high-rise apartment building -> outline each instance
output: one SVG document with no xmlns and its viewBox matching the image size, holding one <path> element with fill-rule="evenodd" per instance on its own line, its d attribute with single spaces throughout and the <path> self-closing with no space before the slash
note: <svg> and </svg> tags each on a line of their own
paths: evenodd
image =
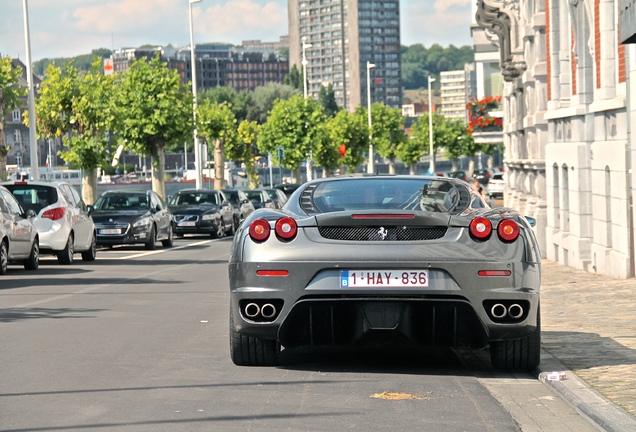
<svg viewBox="0 0 636 432">
<path fill-rule="evenodd" d="M 289 23 L 290 65 L 295 65 L 302 71 L 303 50 L 307 63 L 308 96 L 316 98 L 322 86 L 332 85 L 337 103 L 351 112 L 360 105 L 367 105 L 367 88 L 370 88 L 371 102 L 382 102 L 391 107 L 401 107 L 401 87 L 400 32 L 399 0 L 288 0 Z M 370 79 L 367 83 L 367 62 L 375 67 L 369 68 Z"/>
<path fill-rule="evenodd" d="M 459 119 L 467 121 L 467 112 L 466 105 L 471 99 L 476 97 L 475 67 L 474 63 L 469 63 L 465 65 L 464 70 L 446 71 L 440 73 L 441 97 L 441 109 L 440 113 L 446 117 L 453 119 Z"/>
</svg>

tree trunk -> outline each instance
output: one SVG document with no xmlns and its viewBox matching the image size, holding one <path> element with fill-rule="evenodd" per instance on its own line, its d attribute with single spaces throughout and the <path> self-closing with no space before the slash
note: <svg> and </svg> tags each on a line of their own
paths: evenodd
<svg viewBox="0 0 636 432">
<path fill-rule="evenodd" d="M 152 167 L 152 190 L 160 196 L 164 201 L 166 198 L 164 173 L 165 155 L 163 146 L 156 146 L 153 156 Z"/>
<path fill-rule="evenodd" d="M 224 145 L 224 143 L 222 140 L 216 140 L 214 144 L 214 156 L 215 176 L 214 187 L 217 191 L 225 188 L 225 181 L 224 177 L 225 173 Z"/>
<path fill-rule="evenodd" d="M 452 171 L 457 171 L 458 169 L 458 159 L 452 159 Z"/>
<path fill-rule="evenodd" d="M 389 174 L 394 175 L 396 171 L 396 166 L 395 159 L 390 159 L 389 162 Z M 376 167 L 376 171 L 377 173 L 377 169 Z"/>
<path fill-rule="evenodd" d="M 410 175 L 416 175 L 417 173 L 417 163 L 414 162 L 410 164 Z"/>
<path fill-rule="evenodd" d="M 293 171 L 293 173 L 296 185 L 297 184 L 302 184 L 302 180 L 301 171 L 300 167 L 296 167 Z"/>
<path fill-rule="evenodd" d="M 97 183 L 97 168 L 93 168 L 91 169 L 82 169 L 81 190 L 82 194 L 82 198 L 87 205 L 92 205 L 96 200 L 98 196 Z"/>
</svg>

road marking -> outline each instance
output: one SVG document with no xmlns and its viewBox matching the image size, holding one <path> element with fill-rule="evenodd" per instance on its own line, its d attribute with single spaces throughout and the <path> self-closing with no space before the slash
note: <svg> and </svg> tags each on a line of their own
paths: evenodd
<svg viewBox="0 0 636 432">
<path fill-rule="evenodd" d="M 133 254 L 116 258 L 108 257 L 97 257 L 97 259 L 113 259 L 124 260 L 138 258 L 152 255 L 162 253 L 169 251 L 184 249 L 189 247 L 203 245 L 212 242 L 217 242 L 223 239 L 215 239 L 213 240 L 205 240 L 187 244 L 182 246 L 167 248 L 165 249 Z M 124 251 L 118 251 L 121 252 L 126 252 Z"/>
<path fill-rule="evenodd" d="M 161 267 L 157 270 L 149 273 L 132 277 L 125 277 L 115 281 L 88 287 L 65 294 L 56 295 L 52 297 L 25 303 L 15 305 L 10 307 L 9 309 L 17 309 L 31 307 L 69 298 L 74 296 L 93 292 L 109 286 L 117 286 L 128 281 L 150 277 L 164 272 L 171 271 L 173 267 Z M 171 250 L 182 249 L 193 246 L 219 241 L 224 239 L 211 239 L 188 244 L 186 245 L 159 251 L 153 251 L 148 253 L 132 255 L 127 257 L 121 257 L 118 259 L 124 259 L 137 257 L 155 253 L 165 252 Z"/>
</svg>

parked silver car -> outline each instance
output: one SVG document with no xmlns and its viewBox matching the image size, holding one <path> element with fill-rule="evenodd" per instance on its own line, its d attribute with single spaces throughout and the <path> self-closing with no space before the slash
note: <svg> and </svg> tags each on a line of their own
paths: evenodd
<svg viewBox="0 0 636 432">
<path fill-rule="evenodd" d="M 36 270 L 39 265 L 39 248 L 38 233 L 30 218 L 36 215 L 30 210 L 25 212 L 10 192 L 5 188 L 0 185 L 0 276 L 7 273 L 9 263 L 19 263 L 24 265 L 25 269 L 30 270 Z"/>
<path fill-rule="evenodd" d="M 33 210 L 36 215 L 32 220 L 39 234 L 40 253 L 56 255 L 59 263 L 68 265 L 73 263 L 75 253 L 81 253 L 83 261 L 94 261 L 96 257 L 96 241 L 95 226 L 85 204 L 76 189 L 71 185 L 65 182 L 31 181 L 4 182 L 3 184 L 21 205 L 24 210 Z"/>
</svg>

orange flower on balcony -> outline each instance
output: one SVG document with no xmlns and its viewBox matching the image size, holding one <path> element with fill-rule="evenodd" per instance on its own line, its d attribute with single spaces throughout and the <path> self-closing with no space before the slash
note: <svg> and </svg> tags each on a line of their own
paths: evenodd
<svg viewBox="0 0 636 432">
<path fill-rule="evenodd" d="M 501 96 L 489 96 L 482 99 L 476 99 L 472 100 L 466 104 L 466 108 L 468 111 L 468 127 L 467 131 L 470 135 L 476 132 L 491 132 L 502 131 L 503 122 L 501 118 L 493 116 L 491 113 L 495 111 L 499 111 L 501 106 Z"/>
</svg>

